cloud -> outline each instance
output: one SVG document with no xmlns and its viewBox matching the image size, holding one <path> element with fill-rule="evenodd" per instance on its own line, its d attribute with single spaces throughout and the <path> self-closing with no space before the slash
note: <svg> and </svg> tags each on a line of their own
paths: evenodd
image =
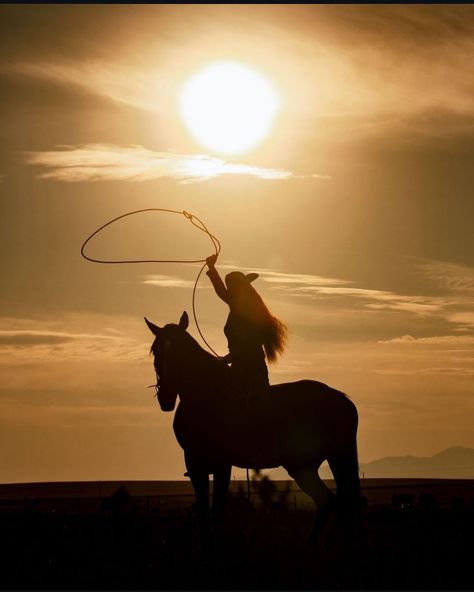
<svg viewBox="0 0 474 592">
<path fill-rule="evenodd" d="M 412 313 L 422 316 L 438 313 L 446 303 L 446 300 L 438 297 L 433 297 L 413 295 L 403 295 L 388 291 L 356 287 L 352 286 L 353 282 L 337 278 L 326 278 L 316 275 L 294 274 L 260 270 L 263 279 L 274 285 L 276 289 L 283 290 L 288 294 L 301 295 L 316 297 L 338 297 L 355 298 L 368 301 L 363 306 L 373 310 L 381 310 L 386 309 Z"/>
<path fill-rule="evenodd" d="M 469 266 L 450 262 L 426 259 L 422 259 L 416 266 L 418 271 L 422 273 L 425 277 L 439 287 L 444 288 L 456 292 L 474 292 L 474 268 Z"/>
<path fill-rule="evenodd" d="M 204 155 L 189 155 L 170 152 L 154 152 L 138 145 L 122 146 L 107 144 L 87 144 L 75 146 L 58 146 L 56 150 L 40 152 L 26 152 L 26 164 L 47 168 L 46 172 L 39 173 L 36 178 L 70 182 L 93 181 L 147 181 L 166 177 L 178 180 L 182 183 L 195 183 L 226 175 L 244 175 L 269 180 L 281 180 L 311 178 L 330 179 L 328 176 L 312 174 L 307 176 L 294 174 L 282 169 L 273 169 L 228 162 L 221 159 Z"/>
<path fill-rule="evenodd" d="M 352 284 L 353 282 L 336 278 L 330 278 L 312 274 L 304 274 L 284 272 L 266 268 L 252 267 L 248 267 L 244 268 L 235 263 L 219 263 L 219 268 L 227 270 L 239 270 L 246 273 L 251 272 L 258 273 L 262 280 L 271 284 L 280 285 L 289 285 L 292 289 L 299 285 L 337 286 L 342 285 Z"/>
<path fill-rule="evenodd" d="M 449 346 L 454 345 L 454 346 L 465 345 L 474 345 L 474 336 L 464 335 L 450 335 L 426 337 L 416 338 L 408 334 L 388 340 L 382 340 L 377 343 L 384 344 L 421 345 L 445 345 Z"/>
<path fill-rule="evenodd" d="M 408 375 L 406 376 L 415 375 L 422 376 L 429 375 L 452 376 L 470 377 L 474 375 L 474 368 L 470 367 L 451 367 L 442 366 L 438 367 L 415 368 L 411 369 L 390 369 L 376 370 L 370 371 L 374 374 L 389 376 L 390 375 Z"/>
<path fill-rule="evenodd" d="M 353 136 L 384 135 L 391 131 L 399 132 L 407 141 L 472 133 L 473 126 L 472 79 L 465 74 L 471 70 L 473 28 L 471 6 L 448 6 L 382 5 L 350 6 L 299 5 L 280 7 L 233 6 L 231 19 L 224 6 L 180 6 L 179 15 L 169 16 L 171 10 L 148 6 L 136 16 L 104 12 L 87 19 L 91 6 L 78 11 L 75 31 L 70 30 L 70 23 L 56 20 L 56 33 L 53 37 L 42 23 L 22 28 L 35 38 L 27 44 L 18 32 L 19 25 L 4 28 L 7 35 L 2 69 L 14 75 L 47 81 L 74 92 L 80 91 L 154 114 L 174 117 L 176 95 L 193 70 L 215 58 L 215 47 L 248 63 L 256 63 L 275 80 L 285 99 L 291 137 L 297 128 L 314 136 L 313 123 L 318 122 L 318 142 L 322 135 L 348 142 Z M 91 20 L 102 35 L 88 35 Z M 194 36 L 188 37 L 191 22 Z M 46 43 L 48 51 L 40 51 Z"/>
<path fill-rule="evenodd" d="M 325 34 L 316 41 L 307 37 L 306 43 L 311 52 L 316 68 L 318 63 L 332 62 L 333 79 L 321 101 L 323 113 L 331 108 L 332 99 L 336 105 L 332 112 L 341 111 L 353 116 L 354 127 L 369 133 L 382 134 L 391 129 L 396 129 L 412 140 L 425 135 L 432 137 L 473 132 L 472 78 L 465 76 L 472 54 L 472 38 L 474 31 L 472 12 L 465 6 L 449 9 L 439 6 L 388 6 L 342 7 L 324 16 Z M 333 51 L 318 60 L 315 54 L 323 48 L 327 50 L 332 47 Z M 338 18 L 338 27 L 331 29 L 334 18 Z"/>
<path fill-rule="evenodd" d="M 263 280 L 269 283 L 287 285 L 291 286 L 295 284 L 326 286 L 341 285 L 352 283 L 344 280 L 333 278 L 328 278 L 321 276 L 309 274 L 297 274 L 285 273 L 274 271 L 253 269 L 251 270 L 261 274 Z"/>
<path fill-rule="evenodd" d="M 450 322 L 459 324 L 463 327 L 460 328 L 474 329 L 474 311 L 468 311 L 464 312 L 457 312 L 449 315 L 448 318 Z"/>
<path fill-rule="evenodd" d="M 157 99 L 160 95 L 157 80 L 161 79 L 163 84 L 163 76 L 158 77 L 157 72 L 152 69 L 137 69 L 123 62 L 117 63 L 113 61 L 73 59 L 68 61 L 34 61 L 28 62 L 22 61 L 9 66 L 8 70 L 21 75 L 79 88 L 95 95 L 102 96 L 115 102 L 151 112 L 157 112 Z"/>
<path fill-rule="evenodd" d="M 372 373 L 388 376 L 430 376 L 451 377 L 455 376 L 461 378 L 474 376 L 474 335 L 438 335 L 426 337 L 414 337 L 410 333 L 387 340 L 379 340 L 378 344 L 390 352 L 391 361 L 390 365 L 384 363 L 372 370 Z"/>
<path fill-rule="evenodd" d="M 155 286 L 169 288 L 193 288 L 195 282 L 193 281 L 183 279 L 175 276 L 159 275 L 148 275 L 144 276 L 142 283 L 146 285 L 150 285 Z"/>
<path fill-rule="evenodd" d="M 429 316 L 440 312 L 443 306 L 442 302 L 436 302 L 434 298 L 411 296 L 402 296 L 394 295 L 390 302 L 382 304 L 365 304 L 366 307 L 373 310 L 389 310 L 412 313 L 422 316 Z"/>
<path fill-rule="evenodd" d="M 35 331 L 18 330 L 0 330 L 0 346 L 19 347 L 26 347 L 40 345 L 51 345 L 67 343 L 79 339 L 117 339 L 109 335 L 92 334 L 80 333 L 76 334 L 61 332 Z"/>
<path fill-rule="evenodd" d="M 468 332 L 474 329 L 474 308 L 473 304 L 474 288 L 474 268 L 467 265 L 443 261 L 427 259 L 417 259 L 415 263 L 416 272 L 426 280 L 437 290 L 446 293 L 448 297 L 449 306 L 446 311 L 446 321 L 457 325 L 456 331 L 461 332 Z"/>
<path fill-rule="evenodd" d="M 356 323 L 351 325 L 356 333 L 366 333 L 370 330 L 377 339 L 384 338 L 387 330 L 393 333 L 394 324 L 399 322 L 401 327 L 406 321 L 406 331 L 413 331 L 413 323 L 416 317 L 416 330 L 432 333 L 434 328 L 440 334 L 455 332 L 468 335 L 474 327 L 474 315 L 472 295 L 470 291 L 470 267 L 447 263 L 443 265 L 443 281 L 436 284 L 437 294 L 433 296 L 431 286 L 422 285 L 418 290 L 418 294 L 405 294 L 397 292 L 356 286 L 354 281 L 339 278 L 308 274 L 289 273 L 278 270 L 261 268 L 241 268 L 235 264 L 231 265 L 226 263 L 218 266 L 223 269 L 239 269 L 243 271 L 260 273 L 261 288 L 267 287 L 266 299 L 279 294 L 284 295 L 286 312 L 291 316 L 294 323 L 298 318 L 304 328 L 314 324 L 321 328 L 321 323 L 325 324 L 326 334 L 333 331 L 326 323 L 330 317 L 333 326 L 343 323 L 348 331 L 348 323 Z M 419 260 L 412 261 L 413 267 L 418 279 L 425 279 L 424 273 L 420 274 Z M 440 268 L 430 263 L 425 272 L 436 270 L 436 279 Z M 312 303 L 316 299 L 318 303 L 318 309 L 324 311 L 322 315 L 316 314 Z M 363 318 L 353 316 L 353 312 L 366 313 Z M 301 314 L 297 309 L 305 310 Z M 377 314 L 387 312 L 384 316 Z"/>
<path fill-rule="evenodd" d="M 143 331 L 135 332 L 129 331 L 121 335 L 112 335 L 81 332 L 76 333 L 37 329 L 31 331 L 11 330 L 3 333 L 0 343 L 0 372 L 2 376 L 1 388 L 5 394 L 24 392 L 36 393 L 41 391 L 49 394 L 55 393 L 62 398 L 67 394 L 83 391 L 88 393 L 95 391 L 100 392 L 105 389 L 130 390 L 130 392 L 141 392 L 147 395 L 152 390 L 145 387 L 156 382 L 151 361 L 148 356 L 150 341 L 144 339 Z M 127 324 L 126 320 L 116 316 L 117 325 L 123 327 Z M 59 321 L 71 325 L 71 316 L 65 316 Z M 29 323 L 33 326 L 46 323 L 30 319 Z M 83 325 L 92 321 L 83 315 Z M 138 330 L 143 321 L 137 318 L 136 323 Z M 77 315 L 76 320 L 81 323 L 81 318 Z"/>
<path fill-rule="evenodd" d="M 16 334 L 6 335 L 0 332 L 0 347 L 4 346 L 15 347 L 27 347 L 39 345 L 57 344 L 70 342 L 72 338 L 64 336 L 54 335 L 40 335 L 28 333 Z"/>
<path fill-rule="evenodd" d="M 21 366 L 36 367 L 40 373 L 45 372 L 52 376 L 55 371 L 50 368 L 80 362 L 123 364 L 143 359 L 143 352 L 148 350 L 149 345 L 142 342 L 141 320 L 118 316 L 112 317 L 90 313 L 86 315 L 80 314 L 67 314 L 50 321 L 38 319 L 15 318 L 5 317 L 1 318 L 0 323 L 5 329 L 0 330 L 0 365 L 4 372 L 8 367 L 15 368 Z M 103 329 L 100 333 L 93 329 L 98 326 L 105 327 L 115 320 L 115 324 L 120 330 Z M 73 379 L 78 380 L 77 375 Z"/>
<path fill-rule="evenodd" d="M 4 398 L 0 402 L 0 422 L 3 427 L 10 426 L 17 428 L 22 426 L 35 427 L 51 427 L 72 428 L 111 427 L 146 426 L 157 427 L 161 422 L 161 414 L 150 414 L 150 404 L 139 404 L 135 401 L 129 405 L 118 405 L 113 402 L 101 403 L 88 401 L 74 405 L 57 402 L 42 405 L 40 401 L 30 402 L 24 402 L 18 399 Z"/>
</svg>

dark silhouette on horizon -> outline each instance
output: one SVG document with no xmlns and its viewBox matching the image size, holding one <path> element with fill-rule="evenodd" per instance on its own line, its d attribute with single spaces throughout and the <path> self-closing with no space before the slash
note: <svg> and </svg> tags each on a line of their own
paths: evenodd
<svg viewBox="0 0 474 592">
<path fill-rule="evenodd" d="M 402 484 L 393 489 L 388 482 L 378 488 L 367 487 L 368 503 L 361 513 L 369 544 L 351 553 L 358 560 L 350 565 L 341 556 L 339 545 L 327 550 L 307 544 L 308 511 L 290 502 L 287 509 L 271 504 L 268 512 L 257 489 L 253 494 L 257 503 L 250 509 L 246 503 L 245 485 L 231 497 L 226 525 L 211 556 L 195 553 L 196 532 L 194 514 L 168 490 L 173 503 L 166 511 L 156 497 L 151 504 L 148 492 L 130 489 L 130 497 L 120 488 L 101 500 L 92 489 L 90 498 L 50 498 L 3 500 L 0 514 L 2 523 L 0 586 L 2 590 L 345 590 L 473 590 L 472 572 L 474 509 L 472 484 L 460 490 L 441 481 L 436 503 L 425 495 L 431 490 L 419 485 L 409 490 L 416 496 L 408 505 L 390 501 L 390 492 L 402 491 Z M 116 510 L 103 507 L 104 499 L 117 504 Z"/>
<path fill-rule="evenodd" d="M 313 534 L 318 533 L 335 508 L 343 522 L 352 523 L 359 508 L 360 488 L 356 442 L 358 419 L 356 407 L 345 394 L 317 381 L 306 380 L 269 386 L 264 402 L 246 406 L 246 397 L 234 380 L 232 370 L 223 362 L 207 352 L 186 331 L 190 322 L 185 311 L 178 324 L 168 324 L 161 328 L 144 319 L 155 338 L 151 348 L 157 379 L 157 397 L 162 411 L 172 412 L 179 395 L 179 402 L 174 418 L 173 427 L 178 442 L 183 449 L 186 467 L 194 489 L 202 538 L 206 541 L 209 531 L 209 474 L 214 475 L 212 513 L 218 522 L 222 519 L 232 466 L 256 469 L 284 467 L 300 488 L 314 500 L 317 510 Z M 337 492 L 335 496 L 318 476 L 318 468 L 324 460 L 328 461 L 336 482 Z M 263 397 L 255 396 L 252 400 L 259 401 Z"/>
</svg>

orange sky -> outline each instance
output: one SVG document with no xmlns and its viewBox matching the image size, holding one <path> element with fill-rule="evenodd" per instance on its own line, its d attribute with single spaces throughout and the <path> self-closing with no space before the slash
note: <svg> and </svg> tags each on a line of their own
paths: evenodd
<svg viewBox="0 0 474 592">
<path fill-rule="evenodd" d="M 172 415 L 161 413 L 148 386 L 155 381 L 149 350 L 151 340 L 143 315 L 158 323 L 177 322 L 183 310 L 191 311 L 191 291 L 199 266 L 171 265 L 99 266 L 82 260 L 79 247 L 88 235 L 107 220 L 133 209 L 159 207 L 190 211 L 203 219 L 222 244 L 221 269 L 257 270 L 261 275 L 255 285 L 270 307 L 290 328 L 289 349 L 278 365 L 270 367 L 272 383 L 313 377 L 349 394 L 358 406 L 360 417 L 359 444 L 361 462 L 389 455 L 430 455 L 453 444 L 473 447 L 474 259 L 472 180 L 473 90 L 472 68 L 473 6 L 460 5 L 0 5 L 1 144 L 0 157 L 2 293 L 0 335 L 0 482 L 96 479 L 177 479 L 184 473 L 183 457 L 171 430 Z M 183 84 L 201 68 L 216 60 L 236 60 L 266 75 L 277 90 L 282 105 L 269 136 L 255 148 L 232 158 L 208 151 L 193 138 L 179 116 L 178 97 Z M 88 252 L 106 257 L 203 258 L 213 252 L 209 242 L 183 219 L 151 215 L 127 219 L 97 238 Z M 201 328 L 215 349 L 227 353 L 222 329 L 227 311 L 203 277 L 196 299 Z"/>
</svg>

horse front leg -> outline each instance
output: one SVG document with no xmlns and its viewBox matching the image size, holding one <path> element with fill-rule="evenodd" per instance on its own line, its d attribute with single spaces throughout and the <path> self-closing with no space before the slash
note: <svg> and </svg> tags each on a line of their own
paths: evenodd
<svg viewBox="0 0 474 592">
<path fill-rule="evenodd" d="M 222 523 L 224 516 L 225 508 L 225 504 L 229 489 L 232 465 L 223 465 L 214 471 L 212 506 L 212 512 L 214 520 L 218 523 Z"/>
<path fill-rule="evenodd" d="M 210 531 L 209 492 L 209 476 L 208 471 L 204 469 L 202 465 L 190 456 L 185 453 L 185 460 L 187 471 L 193 486 L 195 496 L 198 521 L 198 533 L 200 542 L 204 549 L 208 547 L 210 539 Z"/>
</svg>

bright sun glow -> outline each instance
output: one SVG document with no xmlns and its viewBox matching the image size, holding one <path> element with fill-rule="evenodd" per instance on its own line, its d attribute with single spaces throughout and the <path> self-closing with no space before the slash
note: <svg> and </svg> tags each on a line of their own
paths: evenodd
<svg viewBox="0 0 474 592">
<path fill-rule="evenodd" d="M 180 99 L 180 112 L 189 130 L 200 144 L 210 150 L 223 154 L 234 155 L 243 153 L 256 145 L 265 138 L 269 131 L 279 107 L 277 96 L 269 81 L 256 71 L 236 62 L 221 61 L 209 65 L 192 77 L 184 87 Z"/>
</svg>

